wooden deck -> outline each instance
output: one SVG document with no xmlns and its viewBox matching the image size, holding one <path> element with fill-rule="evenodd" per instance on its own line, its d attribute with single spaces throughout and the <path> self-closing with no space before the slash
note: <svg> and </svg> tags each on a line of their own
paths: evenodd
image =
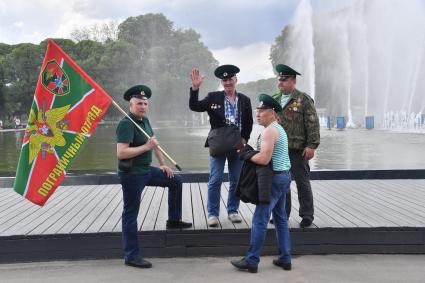
<svg viewBox="0 0 425 283">
<path fill-rule="evenodd" d="M 425 253 L 425 180 L 402 179 L 404 180 L 320 180 L 312 181 L 315 204 L 315 219 L 312 228 L 299 229 L 298 202 L 294 181 L 292 185 L 293 208 L 290 220 L 294 253 L 327 253 L 326 246 L 329 253 L 348 252 L 386 252 Z M 120 185 L 97 185 L 61 186 L 43 208 L 30 203 L 17 194 L 10 188 L 0 188 L 0 261 L 19 260 L 25 255 L 35 260 L 46 258 L 41 255 L 48 254 L 47 258 L 112 257 L 120 256 L 120 243 L 122 196 Z M 243 220 L 241 224 L 233 224 L 227 219 L 226 204 L 228 192 L 228 183 L 223 183 L 220 211 L 220 225 L 215 228 L 207 227 L 207 183 L 185 183 L 183 189 L 183 220 L 194 223 L 193 228 L 182 231 L 166 230 L 168 190 L 158 187 L 147 187 L 143 192 L 138 220 L 142 245 L 149 255 L 158 256 L 238 254 L 245 250 L 248 243 L 254 205 L 241 203 L 239 212 Z M 270 237 L 265 252 L 274 252 L 274 237 Z M 84 246 L 94 253 L 80 253 L 75 250 Z M 269 235 L 273 235 L 273 225 L 269 225 Z M 39 243 L 37 247 L 33 247 L 34 243 Z"/>
</svg>

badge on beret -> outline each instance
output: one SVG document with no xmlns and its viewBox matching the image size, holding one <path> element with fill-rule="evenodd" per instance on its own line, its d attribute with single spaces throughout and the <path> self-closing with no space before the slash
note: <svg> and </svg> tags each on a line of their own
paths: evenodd
<svg viewBox="0 0 425 283">
<path fill-rule="evenodd" d="M 217 78 L 224 79 L 228 79 L 239 73 L 240 69 L 237 67 L 233 65 L 223 65 L 218 67 L 217 67 L 214 72 L 214 74 Z"/>
<path fill-rule="evenodd" d="M 276 69 L 277 73 L 281 76 L 291 76 L 302 75 L 290 67 L 286 65 L 282 64 L 278 64 L 277 66 L 276 64 Z"/>
<path fill-rule="evenodd" d="M 133 97 L 134 97 L 142 99 L 148 99 L 151 97 L 152 93 L 151 89 L 148 87 L 144 85 L 137 85 L 128 89 L 124 94 L 124 100 L 128 101 Z"/>
</svg>

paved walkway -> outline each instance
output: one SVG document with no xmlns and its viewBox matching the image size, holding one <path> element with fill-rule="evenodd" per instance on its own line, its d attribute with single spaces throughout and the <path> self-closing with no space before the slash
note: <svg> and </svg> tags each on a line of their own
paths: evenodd
<svg viewBox="0 0 425 283">
<path fill-rule="evenodd" d="M 0 264 L 0 282 L 19 282 L 45 283 L 52 282 L 71 283 L 86 282 L 182 282 L 188 283 L 193 282 L 199 283 L 236 282 L 250 283 L 265 282 L 281 282 L 348 283 L 355 282 L 364 283 L 371 282 L 400 283 L 405 282 L 414 283 L 425 282 L 424 268 L 425 264 L 425 255 L 329 255 L 325 256 L 301 256 L 293 259 L 293 271 L 285 271 L 272 265 L 272 257 L 262 257 L 258 274 L 253 274 L 239 271 L 230 265 L 229 261 L 236 258 L 172 258 L 152 259 L 153 268 L 145 270 L 124 266 L 122 260 L 68 261 L 64 261 L 16 264 Z"/>
</svg>

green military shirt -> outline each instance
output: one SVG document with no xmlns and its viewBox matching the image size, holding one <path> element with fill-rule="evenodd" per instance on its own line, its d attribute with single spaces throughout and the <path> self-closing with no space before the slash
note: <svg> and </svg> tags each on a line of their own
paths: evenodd
<svg viewBox="0 0 425 283">
<path fill-rule="evenodd" d="M 296 88 L 290 95 L 290 97 L 285 105 L 281 105 L 283 109 L 279 114 L 279 123 L 282 125 L 286 132 L 288 137 L 288 148 L 294 150 L 303 150 L 306 146 L 315 149 L 320 145 L 320 126 L 313 99 L 306 94 L 299 91 Z M 281 104 L 281 98 L 283 94 L 279 91 L 274 94 L 272 98 L 276 99 Z"/>
<path fill-rule="evenodd" d="M 116 130 L 117 143 L 123 143 L 130 144 L 130 147 L 134 147 L 142 145 L 146 143 L 148 139 L 127 117 L 124 117 L 119 123 Z M 132 174 L 141 174 L 143 175 L 148 173 L 150 166 L 152 162 L 152 150 L 151 150 L 133 158 L 132 168 L 129 173 Z M 145 117 L 141 120 L 137 119 L 131 112 L 127 114 L 150 136 L 153 136 L 153 131 L 148 118 Z"/>
</svg>

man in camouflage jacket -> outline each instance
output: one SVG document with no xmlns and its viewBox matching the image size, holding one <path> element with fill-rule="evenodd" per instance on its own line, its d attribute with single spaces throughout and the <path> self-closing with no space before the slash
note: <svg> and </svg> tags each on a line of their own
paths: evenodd
<svg viewBox="0 0 425 283">
<path fill-rule="evenodd" d="M 279 122 L 285 130 L 288 137 L 289 154 L 291 162 L 291 174 L 297 185 L 298 197 L 300 205 L 299 214 L 302 219 L 300 225 L 302 228 L 310 226 L 314 219 L 314 212 L 313 195 L 311 189 L 309 171 L 310 173 L 309 160 L 314 157 L 315 151 L 319 145 L 320 141 L 320 126 L 313 99 L 311 97 L 295 88 L 296 82 L 296 75 L 302 75 L 289 67 L 279 63 L 276 67 L 279 77 L 279 91 L 272 96 L 281 104 L 283 109 L 279 116 Z M 291 197 L 289 191 L 286 201 L 286 210 L 288 219 L 291 211 Z"/>
</svg>

